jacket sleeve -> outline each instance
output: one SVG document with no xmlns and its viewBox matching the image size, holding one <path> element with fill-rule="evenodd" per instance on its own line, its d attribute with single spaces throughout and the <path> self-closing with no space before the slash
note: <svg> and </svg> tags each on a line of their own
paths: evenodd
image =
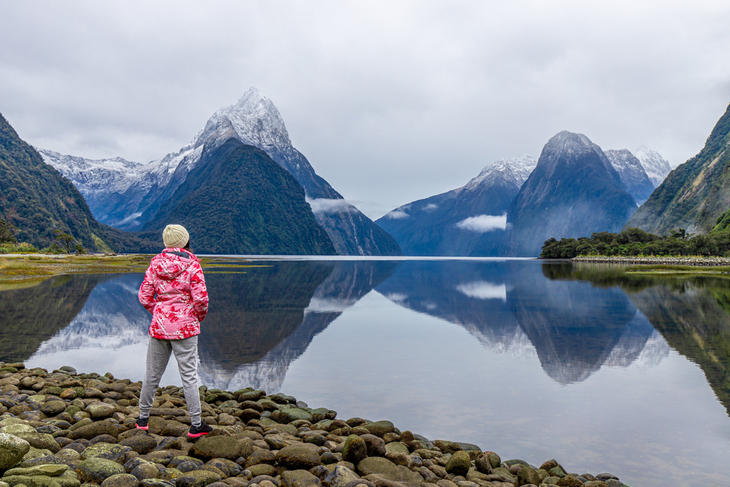
<svg viewBox="0 0 730 487">
<path fill-rule="evenodd" d="M 194 265 L 197 267 L 193 273 L 190 281 L 191 293 L 193 300 L 193 306 L 195 314 L 199 321 L 203 321 L 207 315 L 209 300 L 205 281 L 202 269 L 197 261 Z"/>
<path fill-rule="evenodd" d="M 140 302 L 150 313 L 154 313 L 155 303 L 155 289 L 151 275 L 149 267 L 145 274 L 145 277 L 141 286 L 138 293 L 138 298 Z"/>
</svg>

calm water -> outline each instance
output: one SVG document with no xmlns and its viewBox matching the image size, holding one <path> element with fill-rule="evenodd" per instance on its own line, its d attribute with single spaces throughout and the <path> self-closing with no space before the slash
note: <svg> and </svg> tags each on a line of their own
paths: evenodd
<svg viewBox="0 0 730 487">
<path fill-rule="evenodd" d="M 340 418 L 359 416 L 373 420 L 386 419 L 429 438 L 471 442 L 498 452 L 503 459 L 521 458 L 537 465 L 554 457 L 570 471 L 595 473 L 610 471 L 632 486 L 689 485 L 729 485 L 726 463 L 730 455 L 730 279 L 620 278 L 610 268 L 522 261 L 290 261 L 261 261 L 259 268 L 206 270 L 211 306 L 200 340 L 200 379 L 206 386 L 232 390 L 248 386 L 290 394 L 314 407 L 324 406 L 337 410 Z M 143 377 L 149 315 L 136 301 L 142 274 L 83 275 L 53 279 L 33 288 L 0 292 L 0 361 L 20 361 L 52 370 L 62 365 L 139 380 Z M 173 360 L 162 382 L 180 384 Z"/>
</svg>

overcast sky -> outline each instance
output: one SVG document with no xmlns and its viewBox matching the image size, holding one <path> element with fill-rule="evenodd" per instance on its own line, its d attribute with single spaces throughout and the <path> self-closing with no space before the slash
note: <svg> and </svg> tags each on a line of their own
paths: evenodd
<svg viewBox="0 0 730 487">
<path fill-rule="evenodd" d="M 604 149 L 647 147 L 659 151 L 674 167 L 697 153 L 730 100 L 730 1 L 426 1 L 130 1 L 0 1 L 0 110 L 24 140 L 38 147 L 89 158 L 121 157 L 140 162 L 158 159 L 188 143 L 217 109 L 236 102 L 250 86 L 256 86 L 276 104 L 284 119 L 294 145 L 308 158 L 315 170 L 352 203 L 374 219 L 403 204 L 461 186 L 493 160 L 527 154 L 537 157 L 547 140 L 562 129 L 582 133 Z"/>
</svg>

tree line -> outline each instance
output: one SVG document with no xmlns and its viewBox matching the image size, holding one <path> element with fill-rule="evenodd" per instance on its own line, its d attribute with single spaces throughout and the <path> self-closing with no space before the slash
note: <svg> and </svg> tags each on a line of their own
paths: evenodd
<svg viewBox="0 0 730 487">
<path fill-rule="evenodd" d="M 590 238 L 586 237 L 574 238 L 549 239 L 544 242 L 540 256 L 541 259 L 570 258 L 581 256 L 718 256 L 723 257 L 730 256 L 730 230 L 714 231 L 706 235 L 694 235 L 681 228 L 674 231 L 669 236 L 660 236 L 649 233 L 639 228 L 627 228 L 619 233 L 601 232 L 593 233 Z"/>
<path fill-rule="evenodd" d="M 18 243 L 16 236 L 18 230 L 15 226 L 3 219 L 0 219 L 0 253 L 19 253 L 38 252 L 38 249 L 32 245 L 27 243 Z M 43 249 L 39 252 L 56 254 L 63 253 L 73 253 L 84 254 L 86 250 L 76 238 L 60 230 L 53 231 L 55 237 L 50 246 Z"/>
</svg>

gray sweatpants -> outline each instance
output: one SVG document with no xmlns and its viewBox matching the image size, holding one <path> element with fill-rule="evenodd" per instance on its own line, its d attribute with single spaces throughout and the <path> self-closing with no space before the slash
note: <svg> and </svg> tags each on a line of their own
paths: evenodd
<svg viewBox="0 0 730 487">
<path fill-rule="evenodd" d="M 198 335 L 189 338 L 180 340 L 163 340 L 150 337 L 147 351 L 146 364 L 146 371 L 140 395 L 139 405 L 141 418 L 148 418 L 157 388 L 169 361 L 170 355 L 172 351 L 178 364 L 178 369 L 182 380 L 185 399 L 192 425 L 200 425 L 201 419 L 201 409 L 198 386 L 197 366 L 198 362 Z"/>
</svg>

